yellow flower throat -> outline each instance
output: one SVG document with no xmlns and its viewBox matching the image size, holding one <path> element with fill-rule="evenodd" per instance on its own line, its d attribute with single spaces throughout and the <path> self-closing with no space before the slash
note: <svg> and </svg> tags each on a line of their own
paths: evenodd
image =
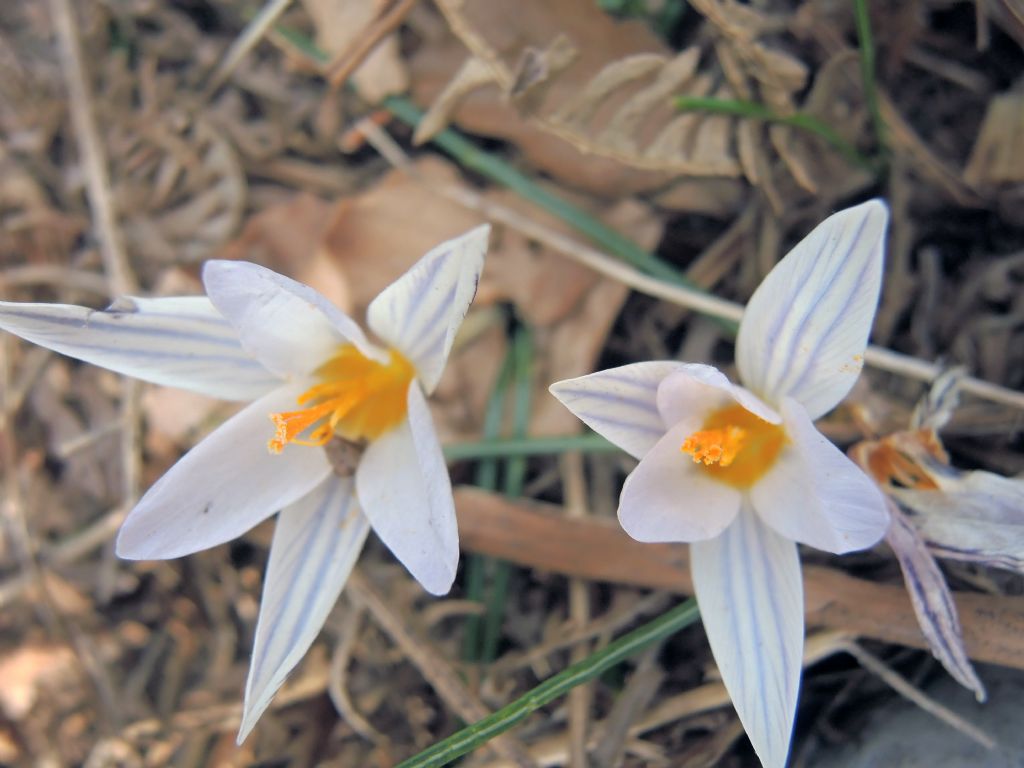
<svg viewBox="0 0 1024 768">
<path fill-rule="evenodd" d="M 267 446 L 272 453 L 279 454 L 287 443 L 310 446 L 323 446 L 336 434 L 350 441 L 372 440 L 396 426 L 405 418 L 407 410 L 407 393 L 415 372 L 411 363 L 397 351 L 391 349 L 388 363 L 380 363 L 366 357 L 352 344 L 341 345 L 336 354 L 316 371 L 318 382 L 298 398 L 298 405 L 306 407 L 294 411 L 270 414 L 277 431 Z M 308 430 L 306 438 L 299 438 Z"/>
<path fill-rule="evenodd" d="M 701 429 L 688 436 L 682 444 L 680 450 L 688 455 L 716 480 L 740 489 L 750 488 L 773 465 L 787 440 L 784 428 L 761 419 L 738 404 L 734 404 L 715 411 L 706 419 Z"/>
</svg>

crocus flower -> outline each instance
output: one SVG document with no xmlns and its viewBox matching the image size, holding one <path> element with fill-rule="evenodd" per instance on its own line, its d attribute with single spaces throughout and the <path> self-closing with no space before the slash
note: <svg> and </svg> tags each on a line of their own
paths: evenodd
<svg viewBox="0 0 1024 768">
<path fill-rule="evenodd" d="M 121 299 L 104 312 L 68 305 L 0 302 L 0 328 L 63 354 L 154 383 L 175 386 L 228 400 L 253 401 L 192 449 L 151 488 L 129 514 L 117 538 L 117 554 L 128 559 L 171 559 L 227 542 L 280 510 L 272 543 L 248 680 L 239 741 L 245 738 L 285 678 L 313 642 L 346 581 L 371 527 L 429 593 L 446 594 L 454 580 L 459 553 L 457 526 L 447 468 L 425 399 L 438 383 L 457 330 L 475 294 L 490 231 L 484 225 L 435 248 L 372 301 L 366 324 L 386 346 L 371 343 L 357 324 L 312 289 L 253 263 L 211 260 L 202 270 L 207 297 Z M 365 446 L 352 472 L 335 472 L 324 448 L 336 436 Z"/>
<path fill-rule="evenodd" d="M 831 409 L 847 394 L 859 374 L 880 290 L 887 208 L 874 200 L 831 216 L 792 250 L 767 276 L 748 303 L 737 336 L 737 367 L 743 386 L 734 385 L 714 366 L 667 361 L 637 363 L 554 384 L 550 391 L 590 427 L 641 461 L 622 488 L 617 517 L 628 534 L 642 542 L 690 542 L 694 587 L 713 654 L 742 723 L 763 765 L 783 766 L 787 758 L 799 686 L 804 630 L 802 584 L 796 542 L 837 554 L 873 546 L 886 532 L 889 512 L 875 483 L 813 427 L 813 421 Z"/>
</svg>

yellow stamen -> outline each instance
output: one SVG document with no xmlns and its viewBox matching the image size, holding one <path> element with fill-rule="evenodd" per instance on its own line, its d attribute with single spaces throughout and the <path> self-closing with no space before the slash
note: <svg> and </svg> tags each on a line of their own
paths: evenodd
<svg viewBox="0 0 1024 768">
<path fill-rule="evenodd" d="M 706 420 L 701 429 L 686 438 L 681 447 L 681 451 L 691 455 L 695 462 L 703 464 L 702 469 L 719 481 L 740 489 L 748 489 L 773 465 L 787 440 L 784 427 L 764 421 L 738 404 L 734 404 L 715 411 Z"/>
<path fill-rule="evenodd" d="M 298 405 L 306 406 L 295 411 L 269 414 L 275 425 L 275 434 L 267 446 L 272 453 L 280 453 L 288 443 L 310 446 L 324 446 L 336 433 L 350 441 L 372 440 L 399 424 L 406 415 L 408 388 L 414 375 L 413 365 L 395 350 L 391 350 L 388 363 L 380 363 L 364 356 L 354 345 L 346 344 L 339 348 L 338 353 L 316 371 L 316 375 L 320 382 L 298 397 Z M 306 437 L 300 440 L 300 436 L 308 430 Z"/>
</svg>

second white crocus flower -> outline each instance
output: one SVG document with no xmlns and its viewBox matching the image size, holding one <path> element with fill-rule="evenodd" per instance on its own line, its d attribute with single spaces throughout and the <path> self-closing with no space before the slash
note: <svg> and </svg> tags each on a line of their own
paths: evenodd
<svg viewBox="0 0 1024 768">
<path fill-rule="evenodd" d="M 484 225 L 431 251 L 368 306 L 367 325 L 387 347 L 371 343 L 357 324 L 311 288 L 249 262 L 212 261 L 202 271 L 208 297 L 123 299 L 104 312 L 72 305 L 0 303 L 0 328 L 56 351 L 128 375 L 229 400 L 253 401 L 190 451 L 149 490 L 127 517 L 117 540 L 117 554 L 130 559 L 173 559 L 232 540 L 280 509 L 272 544 L 248 680 L 239 741 L 245 738 L 287 676 L 312 643 L 339 596 L 371 527 L 429 593 L 445 594 L 453 582 L 460 552 L 449 475 L 425 398 L 437 386 L 457 330 L 475 294 L 490 231 Z M 338 475 L 323 449 L 335 436 L 366 445 L 351 476 Z"/>
<path fill-rule="evenodd" d="M 880 291 L 888 208 L 878 200 L 833 215 L 809 234 L 767 276 L 748 303 L 738 333 L 736 363 L 743 386 L 734 385 L 714 366 L 667 361 L 637 363 L 554 384 L 550 391 L 591 428 L 641 460 L 623 486 L 617 515 L 631 537 L 644 542 L 690 542 L 694 587 L 713 654 L 742 723 L 763 765 L 773 768 L 786 763 L 799 688 L 804 631 L 802 583 L 796 542 L 837 554 L 870 547 L 880 540 L 888 526 L 888 510 L 877 486 L 814 427 L 813 421 L 834 407 L 846 395 L 859 375 Z"/>
</svg>

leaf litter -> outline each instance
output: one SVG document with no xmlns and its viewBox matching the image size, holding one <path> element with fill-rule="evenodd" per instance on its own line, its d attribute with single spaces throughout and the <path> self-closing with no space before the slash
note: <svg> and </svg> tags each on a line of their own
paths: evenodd
<svg viewBox="0 0 1024 768">
<path fill-rule="evenodd" d="M 742 301 L 792 242 L 829 211 L 872 189 L 891 197 L 897 221 L 876 341 L 904 353 L 966 365 L 973 374 L 1014 390 L 1024 386 L 1020 93 L 1021 23 L 1010 4 L 913 3 L 913 12 L 871 2 L 886 137 L 875 137 L 860 81 L 852 12 L 819 2 L 751 6 L 708 0 L 686 7 L 666 40 L 639 19 L 617 20 L 591 2 L 500 4 L 414 4 L 375 52 L 358 54 L 353 89 L 330 87 L 310 58 L 271 29 L 204 102 L 205 81 L 248 20 L 240 5 L 70 3 L 87 63 L 119 227 L 143 291 L 161 296 L 195 292 L 197 263 L 213 256 L 257 261 L 310 284 L 355 313 L 426 248 L 482 220 L 437 190 L 455 184 L 574 237 L 559 219 L 440 156 L 396 123 L 387 127 L 416 159 L 413 171 L 390 168 L 370 146 L 339 152 L 342 136 L 387 94 L 410 91 L 439 129 L 451 122 L 489 150 L 721 294 Z M 6 670 L 0 757 L 5 764 L 249 764 L 391 765 L 451 732 L 479 706 L 494 709 L 564 666 L 580 642 L 597 648 L 689 588 L 680 548 L 640 548 L 609 525 L 619 486 L 632 460 L 608 454 L 584 457 L 585 515 L 567 518 L 557 461 L 544 456 L 529 460 L 529 501 L 508 501 L 480 491 L 459 491 L 464 547 L 515 562 L 498 659 L 490 670 L 461 662 L 462 593 L 428 601 L 378 543 L 368 548 L 360 567 L 366 590 L 347 590 L 321 638 L 243 747 L 233 745 L 271 528 L 265 523 L 242 540 L 181 561 L 116 564 L 103 552 L 127 508 L 120 452 L 121 390 L 114 376 L 2 339 L 4 418 L 0 665 Z M 939 659 L 972 688 L 971 659 L 1024 668 L 1024 614 L 1018 547 L 1024 415 L 1008 406 L 964 399 L 940 426 L 942 457 L 905 437 L 921 387 L 889 374 L 868 373 L 850 401 L 821 424 L 844 448 L 865 437 L 911 456 L 938 488 L 889 483 L 919 540 L 918 557 L 939 556 L 932 589 L 950 589 L 960 624 L 941 625 L 950 653 Z M 700 349 L 711 363 L 730 359 L 729 335 L 695 315 L 632 293 L 509 226 L 497 227 L 479 299 L 432 406 L 446 440 L 477 438 L 513 322 L 534 328 L 537 354 L 529 435 L 563 435 L 578 428 L 545 394 L 548 382 L 616 364 Z M 46 5 L 7 4 L 0 12 L 0 156 L 0 289 L 5 299 L 101 304 L 109 298 Z M 809 637 L 801 755 L 823 749 L 836 728 L 852 734 L 879 693 L 843 654 L 854 636 L 892 671 L 910 679 L 928 658 L 928 632 L 917 629 L 895 558 L 882 547 L 851 562 L 808 558 L 808 622 L 840 634 Z M 667 641 L 659 655 L 592 684 L 583 742 L 608 764 L 644 765 L 690 758 L 712 766 L 749 759 L 698 628 Z M 142 487 L 146 488 L 231 407 L 157 387 L 143 388 Z M 888 176 L 878 177 L 844 159 L 821 139 L 788 125 L 670 109 L 667 98 L 682 94 L 758 102 L 780 115 L 807 112 L 867 155 L 888 148 Z M 336 59 L 352 55 L 338 22 L 375 31 L 394 3 L 307 3 L 285 9 L 280 28 L 300 31 Z M 568 764 L 572 713 L 557 705 L 513 733 L 501 754 L 515 764 Z M 574 623 L 566 576 L 583 585 L 590 607 L 585 626 Z M 452 465 L 455 483 L 471 482 L 472 465 Z M 466 686 L 470 709 L 452 699 L 452 685 Z M 976 505 L 979 492 L 1007 506 Z"/>
</svg>

